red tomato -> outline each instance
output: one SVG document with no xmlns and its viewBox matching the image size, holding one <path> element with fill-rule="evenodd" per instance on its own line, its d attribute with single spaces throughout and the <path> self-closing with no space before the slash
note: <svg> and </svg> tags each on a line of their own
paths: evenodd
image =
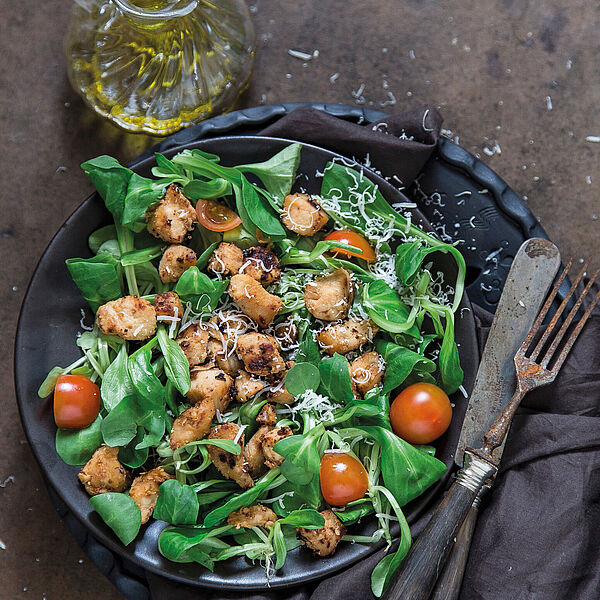
<svg viewBox="0 0 600 600">
<path fill-rule="evenodd" d="M 228 231 L 240 225 L 241 221 L 240 217 L 232 210 L 226 206 L 211 199 L 207 200 L 201 198 L 196 205 L 196 212 L 198 217 L 199 223 L 207 229 L 218 232 Z"/>
<path fill-rule="evenodd" d="M 325 237 L 325 240 L 330 241 L 336 241 L 353 246 L 362 250 L 362 254 L 348 250 L 342 249 L 337 249 L 330 251 L 336 256 L 339 254 L 349 256 L 347 257 L 354 256 L 360 258 L 368 262 L 376 262 L 376 254 L 374 250 L 367 240 L 364 237 L 357 233 L 349 230 L 338 230 L 331 233 Z"/>
<path fill-rule="evenodd" d="M 338 452 L 328 452 L 322 456 L 320 470 L 320 484 L 324 499 L 329 505 L 341 507 L 352 501 L 362 498 L 368 490 L 368 475 L 361 462 L 349 454 Z"/>
<path fill-rule="evenodd" d="M 452 415 L 452 408 L 448 397 L 442 389 L 430 383 L 416 383 L 407 387 L 395 398 L 390 409 L 390 421 L 395 434 L 412 444 L 428 444 L 441 436 L 448 428 Z"/>
<path fill-rule="evenodd" d="M 57 426 L 61 428 L 76 429 L 82 429 L 94 422 L 98 415 L 100 406 L 100 388 L 88 378 L 81 375 L 62 375 L 58 378 L 54 393 L 54 418 Z"/>
</svg>

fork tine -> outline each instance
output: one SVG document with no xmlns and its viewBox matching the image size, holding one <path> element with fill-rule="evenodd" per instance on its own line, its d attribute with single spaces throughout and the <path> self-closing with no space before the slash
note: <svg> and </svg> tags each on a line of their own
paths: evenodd
<svg viewBox="0 0 600 600">
<path fill-rule="evenodd" d="M 593 275 L 588 282 L 583 291 L 575 303 L 546 353 L 541 363 L 544 368 L 546 368 L 575 316 L 579 309 L 583 301 L 600 273 L 600 268 Z M 581 320 L 584 324 L 591 313 L 589 306 Z M 592 302 L 592 310 L 598 300 L 599 296 L 598 293 Z M 571 344 L 575 342 L 574 338 L 568 340 Z M 580 331 L 581 328 L 578 323 L 576 331 Z M 570 346 L 568 346 L 567 353 L 570 348 Z"/>
<path fill-rule="evenodd" d="M 518 352 L 519 353 L 524 354 L 529 347 L 535 335 L 539 329 L 562 283 L 566 277 L 568 272 L 572 265 L 573 259 L 571 258 L 566 265 L 563 271 L 558 278 L 557 282 L 552 289 L 545 303 L 539 313 L 529 332 L 525 338 Z"/>
</svg>

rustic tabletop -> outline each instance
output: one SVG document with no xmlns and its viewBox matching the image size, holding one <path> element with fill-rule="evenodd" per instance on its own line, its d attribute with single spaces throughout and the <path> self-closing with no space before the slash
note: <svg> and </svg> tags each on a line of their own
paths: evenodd
<svg viewBox="0 0 600 600">
<path fill-rule="evenodd" d="M 288 3 L 250 0 L 257 36 L 256 68 L 250 87 L 240 102 L 240 107 L 295 101 L 321 101 L 363 105 L 380 110 L 401 111 L 427 102 L 439 105 L 453 139 L 495 169 L 522 197 L 566 256 L 591 256 L 598 264 L 599 216 L 600 98 L 600 8 L 593 0 L 465 0 L 448 9 L 431 0 L 300 0 Z M 25 438 L 16 409 L 12 379 L 12 345 L 20 303 L 39 256 L 62 222 L 92 189 L 77 165 L 94 155 L 111 154 L 125 162 L 151 145 L 152 139 L 124 134 L 96 118 L 83 104 L 67 82 L 62 43 L 71 3 L 57 0 L 12 2 L 0 0 L 0 123 L 4 147 L 0 180 L 0 335 L 2 350 L 0 413 L 0 599 L 44 598 L 66 600 L 91 597 L 114 600 L 122 597 L 83 554 L 54 511 Z M 319 54 L 306 63 L 288 53 L 290 49 Z"/>
</svg>

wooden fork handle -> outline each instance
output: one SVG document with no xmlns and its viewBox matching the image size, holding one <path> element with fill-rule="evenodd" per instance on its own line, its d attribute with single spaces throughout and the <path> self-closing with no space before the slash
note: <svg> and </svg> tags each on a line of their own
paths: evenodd
<svg viewBox="0 0 600 600">
<path fill-rule="evenodd" d="M 495 474 L 497 468 L 489 462 L 467 451 L 465 457 L 467 466 L 460 470 L 456 479 L 424 530 L 418 538 L 400 567 L 383 596 L 384 600 L 427 600 L 441 572 L 455 538 L 477 495 L 487 480 Z"/>
</svg>

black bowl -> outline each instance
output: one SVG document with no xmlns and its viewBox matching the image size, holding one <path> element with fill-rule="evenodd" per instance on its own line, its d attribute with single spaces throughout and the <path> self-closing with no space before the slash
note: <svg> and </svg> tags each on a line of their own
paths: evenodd
<svg viewBox="0 0 600 600">
<path fill-rule="evenodd" d="M 99 195 L 93 194 L 80 205 L 61 227 L 42 256 L 25 295 L 18 326 L 15 349 L 15 379 L 18 403 L 25 432 L 45 477 L 70 510 L 96 539 L 111 550 L 145 569 L 180 582 L 197 586 L 235 590 L 260 590 L 267 586 L 263 569 L 242 557 L 216 564 L 214 574 L 198 564 L 179 564 L 168 561 L 158 553 L 157 538 L 165 524 L 155 520 L 142 530 L 135 541 L 125 548 L 91 508 L 86 493 L 76 477 L 80 468 L 64 464 L 55 451 L 54 442 L 56 428 L 53 420 L 51 398 L 40 400 L 37 395 L 37 388 L 51 367 L 57 364 L 68 365 L 81 355 L 74 342 L 80 326 L 80 309 L 86 305 L 63 263 L 67 257 L 90 256 L 87 240 L 90 233 L 112 220 Z M 285 567 L 270 579 L 270 588 L 287 587 L 322 578 L 346 567 L 373 553 L 381 545 L 343 544 L 332 557 L 320 560 L 302 547 L 290 552 Z M 292 142 L 287 140 L 259 137 L 224 137 L 201 141 L 172 149 L 165 153 L 169 157 L 185 148 L 199 148 L 219 155 L 225 166 L 266 160 Z M 479 359 L 474 320 L 470 310 L 461 312 L 456 324 L 456 335 L 465 376 L 464 388 L 471 390 Z M 309 179 L 302 178 L 298 185 L 312 193 L 320 191 L 320 179 L 315 176 L 336 154 L 304 143 L 300 169 Z M 461 394 L 456 394 L 454 416 L 450 429 L 436 444 L 438 457 L 452 469 L 453 457 L 467 403 Z M 445 483 L 444 478 L 404 508 L 409 522 L 414 522 L 441 492 Z M 408 201 L 399 191 L 374 173 L 369 172 L 370 179 L 376 183 L 386 199 L 391 202 Z M 351 528 L 354 534 L 367 534 L 373 530 L 373 519 L 366 519 Z M 134 166 L 136 172 L 148 176 L 154 163 L 153 157 Z M 440 254 L 440 268 L 452 276 L 452 265 Z M 413 222 L 420 222 L 427 228 L 423 215 L 414 210 Z M 462 308 L 471 308 L 466 296 L 462 302 Z"/>
</svg>

